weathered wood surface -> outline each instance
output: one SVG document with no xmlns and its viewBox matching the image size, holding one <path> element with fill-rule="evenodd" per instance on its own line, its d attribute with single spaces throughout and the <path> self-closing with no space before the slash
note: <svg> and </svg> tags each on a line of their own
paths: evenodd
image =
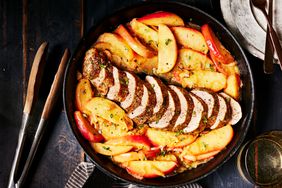
<svg viewBox="0 0 282 188">
<path fill-rule="evenodd" d="M 110 14 L 116 10 L 141 1 L 135 0 L 63 0 L 59 1 L 35 0 L 7 1 L 2 0 L 0 4 L 0 117 L 0 187 L 6 187 L 17 141 L 29 73 L 37 49 L 43 41 L 49 41 L 49 50 L 43 82 L 40 91 L 39 103 L 36 107 L 36 114 L 40 114 L 52 82 L 52 80 L 64 49 L 68 47 L 72 53 L 82 34 L 103 17 Z M 62 100 L 59 100 L 56 111 L 48 125 L 48 130 L 45 135 L 27 182 L 27 187 L 51 187 L 55 188 L 63 187 L 75 166 L 84 159 L 83 152 L 71 132 L 67 122 L 65 114 L 62 108 Z M 255 120 L 249 132 L 248 139 L 267 130 L 282 129 L 282 100 L 278 100 L 282 95 L 282 75 L 277 65 L 273 75 L 264 75 L 261 61 L 248 54 L 255 80 L 257 105 Z M 253 187 L 240 177 L 236 168 L 236 156 L 235 156 L 215 172 L 199 182 L 203 187 L 214 188 L 240 187 L 245 188 Z M 182 0 L 181 2 L 196 6 L 210 13 L 222 22 L 218 1 L 202 0 Z M 85 187 L 111 187 L 113 180 L 95 168 L 95 172 Z M 31 127 L 30 131 L 29 142 L 35 129 Z M 34 126 L 38 120 L 34 117 Z"/>
</svg>

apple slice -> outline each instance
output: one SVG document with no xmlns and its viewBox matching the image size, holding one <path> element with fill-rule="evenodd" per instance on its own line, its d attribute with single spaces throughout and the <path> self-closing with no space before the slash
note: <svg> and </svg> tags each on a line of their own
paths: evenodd
<svg viewBox="0 0 282 188">
<path fill-rule="evenodd" d="M 118 27 L 115 31 L 115 33 L 119 34 L 128 44 L 136 53 L 144 57 L 152 57 L 154 55 L 152 51 L 151 51 L 142 44 L 140 43 L 138 39 L 133 37 L 122 24 L 118 26 Z"/>
<path fill-rule="evenodd" d="M 76 111 L 74 112 L 74 116 L 76 123 L 76 124 L 80 132 L 84 138 L 91 142 L 100 142 L 104 140 L 103 136 L 100 134 L 98 132 L 95 128 L 91 126 L 87 119 L 83 117 L 82 113 L 80 111 Z"/>
<path fill-rule="evenodd" d="M 145 160 L 146 158 L 143 152 L 127 152 L 129 153 L 125 153 L 113 156 L 112 159 L 114 161 L 118 163 L 122 163 L 132 161 Z"/>
<path fill-rule="evenodd" d="M 91 112 L 91 115 L 94 116 L 98 116 L 121 127 L 126 130 L 129 130 L 133 128 L 133 124 L 132 120 L 128 117 L 124 110 L 115 103 L 107 99 L 100 97 L 93 97 L 86 105 L 86 109 Z"/>
<path fill-rule="evenodd" d="M 90 80 L 82 78 L 84 79 L 80 79 L 78 83 L 76 88 L 75 99 L 76 108 L 80 111 L 83 112 L 85 111 L 85 105 L 94 95 L 94 93 L 91 87 L 91 85 Z"/>
<path fill-rule="evenodd" d="M 126 166 L 126 169 L 128 173 L 139 179 L 148 178 L 154 178 L 159 176 L 163 176 L 163 177 L 167 174 L 173 171 L 177 165 L 178 164 L 173 161 L 130 161 L 126 163 L 122 166 Z"/>
<path fill-rule="evenodd" d="M 208 47 L 202 33 L 199 31 L 195 29 L 186 27 L 171 27 L 171 29 L 178 43 L 186 48 L 190 48 L 194 50 L 198 51 L 205 54 L 208 52 Z"/>
<path fill-rule="evenodd" d="M 195 156 L 208 153 L 211 152 L 221 150 L 223 149 L 229 144 L 233 137 L 233 130 L 231 125 L 227 125 L 225 126 L 211 131 L 206 134 L 202 135 L 201 137 L 197 138 L 197 140 L 188 146 L 185 147 L 182 154 L 180 155 L 185 156 L 186 154 L 190 154 Z"/>
<path fill-rule="evenodd" d="M 133 19 L 129 24 L 129 29 L 133 31 L 137 36 L 139 38 L 153 49 L 156 50 L 158 49 L 158 32 L 153 29 L 149 27 L 141 22 L 140 22 L 135 19 Z"/>
<path fill-rule="evenodd" d="M 105 43 L 109 43 L 110 45 L 109 49 L 106 50 L 108 50 L 112 53 L 120 56 L 123 57 L 128 60 L 132 60 L 133 59 L 134 53 L 130 47 L 124 40 L 123 38 L 116 34 L 112 33 L 105 33 L 101 35 L 100 35 L 97 41 L 98 43 L 102 42 Z M 95 44 L 96 48 L 98 47 Z"/>
<path fill-rule="evenodd" d="M 118 125 L 110 122 L 102 118 L 96 116 L 89 116 L 94 119 L 92 120 L 94 121 L 98 121 L 95 124 L 97 128 L 96 128 L 105 139 L 106 141 L 112 139 L 119 137 L 125 136 L 130 134 L 130 133 L 125 126 Z"/>
<path fill-rule="evenodd" d="M 126 136 L 120 137 L 117 138 L 108 140 L 105 144 L 116 145 L 123 145 L 132 146 L 136 149 L 141 150 L 139 149 L 149 150 L 151 145 L 151 144 L 147 137 L 142 135 L 130 135 Z"/>
<path fill-rule="evenodd" d="M 237 74 L 231 74 L 233 75 L 229 75 L 227 79 L 227 85 L 225 89 L 224 90 L 225 94 L 226 93 L 235 99 L 237 99 L 238 100 L 240 92 L 240 76 Z"/>
<path fill-rule="evenodd" d="M 157 26 L 160 24 L 162 24 L 170 26 L 184 26 L 184 21 L 177 15 L 173 13 L 169 12 L 162 11 L 158 11 L 144 16 L 138 19 L 138 21 L 143 23 L 147 25 Z"/>
<path fill-rule="evenodd" d="M 178 162 L 177 157 L 173 154 L 167 154 L 163 155 L 160 155 L 155 158 L 155 160 L 160 161 L 173 161 L 177 163 Z"/>
<path fill-rule="evenodd" d="M 183 48 L 184 49 L 180 49 L 178 53 L 178 57 L 177 62 L 181 64 L 182 65 L 184 69 L 191 70 L 202 70 L 215 71 L 215 68 L 213 63 L 210 58 L 206 55 L 202 53 L 195 51 L 195 50 Z"/>
<path fill-rule="evenodd" d="M 166 73 L 170 71 L 174 66 L 176 62 L 177 58 L 177 48 L 176 41 L 173 34 L 170 29 L 166 25 L 160 24 L 158 28 L 158 40 L 159 38 L 158 45 L 158 66 L 157 73 Z"/>
<path fill-rule="evenodd" d="M 217 92 L 225 88 L 226 86 L 226 81 L 227 83 L 226 76 L 223 74 L 218 72 L 203 70 L 195 70 L 193 71 L 188 71 L 190 72 L 182 71 L 177 72 L 179 71 L 174 72 L 174 75 L 179 78 L 180 82 L 181 83 L 183 87 L 194 88 L 204 88 L 209 89 L 215 92 Z"/>
<path fill-rule="evenodd" d="M 207 159 L 211 158 L 220 152 L 222 150 L 214 150 L 216 151 L 212 151 L 208 153 L 202 154 L 196 156 L 189 154 L 185 154 L 187 155 L 183 156 L 183 159 L 189 163 L 189 162 L 193 162 Z"/>
<path fill-rule="evenodd" d="M 212 53 L 216 61 L 217 61 L 224 64 L 228 64 L 234 62 L 234 59 L 228 50 L 223 46 L 219 40 L 215 35 L 211 28 L 210 28 L 208 24 L 206 24 L 201 27 L 201 29 L 202 33 L 205 39 L 207 44 L 210 51 L 210 53 Z"/>
<path fill-rule="evenodd" d="M 196 138 L 196 136 L 194 135 L 185 134 L 181 134 L 178 132 L 166 131 L 149 128 L 146 133 L 146 135 L 153 145 L 156 146 L 164 147 L 166 146 L 172 148 L 183 147 L 192 143 Z"/>
<path fill-rule="evenodd" d="M 129 151 L 134 147 L 130 146 L 116 146 L 100 143 L 90 143 L 94 150 L 98 153 L 103 155 L 112 156 L 117 155 L 128 152 Z"/>
</svg>

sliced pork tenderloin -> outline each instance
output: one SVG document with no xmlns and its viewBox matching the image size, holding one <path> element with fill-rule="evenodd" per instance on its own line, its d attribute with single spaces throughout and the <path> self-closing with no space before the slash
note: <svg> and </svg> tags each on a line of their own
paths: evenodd
<svg viewBox="0 0 282 188">
<path fill-rule="evenodd" d="M 151 118 L 149 118 L 148 123 L 155 122 L 159 120 L 163 115 L 167 109 L 169 105 L 169 99 L 168 95 L 167 86 L 158 78 L 151 76 L 146 76 L 145 81 L 149 83 L 153 89 L 156 99 L 156 103 L 153 109 L 153 114 Z"/>
<path fill-rule="evenodd" d="M 207 104 L 208 110 L 207 118 L 208 118 L 207 124 L 207 128 L 211 127 L 215 123 L 217 115 L 218 115 L 219 109 L 219 100 L 216 93 L 210 91 L 205 89 L 193 89 L 191 92 L 200 98 Z"/>
<path fill-rule="evenodd" d="M 242 112 L 240 104 L 234 99 L 230 96 L 223 92 L 219 94 L 224 97 L 227 101 L 230 106 L 231 111 L 231 115 L 230 120 L 226 123 L 232 124 L 230 125 L 234 125 L 238 123 L 242 117 Z"/>
<path fill-rule="evenodd" d="M 176 93 L 180 101 L 180 113 L 178 117 L 172 130 L 174 131 L 178 131 L 182 130 L 187 126 L 191 119 L 194 107 L 194 104 L 192 99 L 187 90 L 183 89 L 182 87 L 178 87 L 173 85 L 168 86 Z"/>
<path fill-rule="evenodd" d="M 183 130 L 184 133 L 198 133 L 202 132 L 205 128 L 207 124 L 207 116 L 208 108 L 204 101 L 193 93 L 189 93 L 193 101 L 194 106 L 191 119 L 189 123 L 187 125 Z"/>
<path fill-rule="evenodd" d="M 167 90 L 168 94 L 168 108 L 167 106 L 166 110 L 160 118 L 154 121 L 149 123 L 149 126 L 154 128 L 158 128 L 162 129 L 168 127 L 173 118 L 175 114 L 176 109 L 174 99 L 172 95 L 173 95 L 170 90 Z"/>
</svg>

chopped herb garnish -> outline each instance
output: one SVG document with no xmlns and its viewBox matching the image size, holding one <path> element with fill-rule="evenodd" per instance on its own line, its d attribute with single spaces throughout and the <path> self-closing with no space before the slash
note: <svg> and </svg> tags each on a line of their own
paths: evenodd
<svg viewBox="0 0 282 188">
<path fill-rule="evenodd" d="M 166 39 L 165 44 L 166 45 L 167 45 L 171 42 L 173 41 L 170 39 Z"/>
<path fill-rule="evenodd" d="M 184 134 L 184 131 L 182 130 L 180 130 L 176 132 L 175 136 L 180 136 L 178 135 Z"/>
<path fill-rule="evenodd" d="M 205 115 L 203 118 L 203 122 L 205 125 L 208 121 L 207 117 Z"/>
<path fill-rule="evenodd" d="M 113 114 L 110 114 L 110 118 L 113 118 Z"/>
<path fill-rule="evenodd" d="M 102 64 L 99 64 L 100 68 L 106 68 L 106 65 Z"/>
<path fill-rule="evenodd" d="M 160 154 L 161 156 L 165 156 L 166 155 L 166 151 L 165 150 L 161 150 Z"/>
<path fill-rule="evenodd" d="M 110 151 L 111 151 L 110 147 L 104 146 L 103 145 L 103 149 Z"/>
</svg>

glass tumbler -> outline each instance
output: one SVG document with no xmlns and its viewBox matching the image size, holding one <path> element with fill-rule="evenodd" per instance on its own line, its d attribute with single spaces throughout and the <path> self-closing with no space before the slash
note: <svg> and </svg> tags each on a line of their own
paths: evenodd
<svg viewBox="0 0 282 188">
<path fill-rule="evenodd" d="M 282 187 L 282 131 L 272 131 L 256 137 L 254 140 L 249 141 L 241 148 L 237 158 L 237 167 L 240 174 L 245 180 L 255 185 L 259 186 L 268 187 L 268 186 L 275 187 Z"/>
</svg>

